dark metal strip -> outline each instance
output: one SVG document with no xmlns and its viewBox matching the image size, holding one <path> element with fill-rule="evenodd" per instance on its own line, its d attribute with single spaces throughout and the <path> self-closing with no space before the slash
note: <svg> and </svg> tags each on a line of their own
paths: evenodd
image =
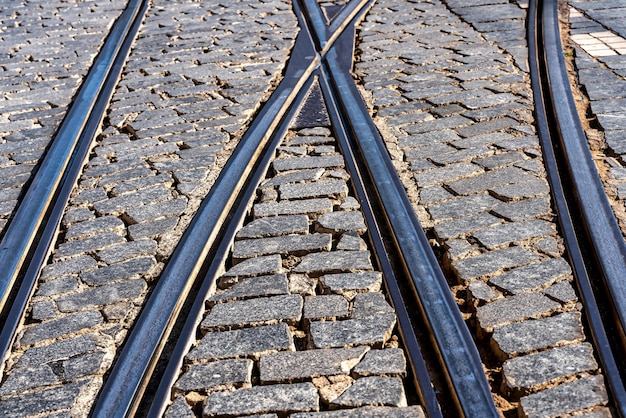
<svg viewBox="0 0 626 418">
<path fill-rule="evenodd" d="M 592 287 L 591 281 L 577 237 L 555 153 L 555 144 L 561 140 L 555 138 L 568 131 L 554 129 L 553 112 L 560 112 L 562 107 L 572 106 L 573 101 L 562 54 L 556 10 L 556 2 L 543 2 L 540 7 L 537 0 L 531 0 L 529 6 L 528 29 L 530 73 L 535 102 L 535 112 L 539 136 L 552 193 L 557 209 L 559 221 L 566 244 L 586 316 L 607 383 L 620 417 L 626 417 L 626 394 L 620 372 L 613 354 Z M 591 158 L 578 116 L 569 109 L 568 116 L 574 118 L 579 122 L 569 121 L 580 126 L 569 135 L 582 135 L 585 151 L 578 148 L 579 158 Z M 587 171 L 584 177 L 578 178 L 584 182 L 590 181 L 595 184 L 593 177 L 598 175 L 594 168 L 591 172 Z M 552 90 L 554 86 L 548 74 L 549 69 L 557 77 L 560 88 Z M 569 159 L 575 165 L 582 164 L 589 170 L 589 164 L 575 159 Z M 560 77 L 553 72 L 563 71 Z M 585 199 L 589 199 L 590 195 L 582 195 Z M 553 65 L 558 65 L 552 69 L 546 68 Z M 578 147 L 582 146 L 579 136 Z M 550 56 L 560 56 L 560 60 Z M 607 200 L 603 192 L 602 200 Z M 566 81 L 567 87 L 562 84 Z"/>
<path fill-rule="evenodd" d="M 236 199 L 236 190 L 241 190 L 255 163 L 261 156 L 271 134 L 318 62 L 318 57 L 312 49 L 312 41 L 308 33 L 300 31 L 284 78 L 257 116 L 228 161 L 210 192 L 203 202 L 169 261 L 128 338 L 103 388 L 92 413 L 93 418 L 123 417 L 133 413 L 139 402 L 147 381 L 192 285 L 205 262 L 206 256 L 218 236 L 221 227 Z"/>
<path fill-rule="evenodd" d="M 70 194 L 83 167 L 85 158 L 91 148 L 132 43 L 148 6 L 148 2 L 143 0 L 132 0 L 117 20 L 58 131 L 19 207 L 0 245 L 0 308 L 6 316 L 0 335 L 0 359 L 4 358 L 9 349 L 41 268 L 49 252 Z M 19 289 L 9 304 L 7 300 L 22 273 Z"/>
</svg>

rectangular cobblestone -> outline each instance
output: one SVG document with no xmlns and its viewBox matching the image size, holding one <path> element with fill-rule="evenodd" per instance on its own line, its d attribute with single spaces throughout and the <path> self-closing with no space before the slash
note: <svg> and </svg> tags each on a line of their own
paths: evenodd
<svg viewBox="0 0 626 418">
<path fill-rule="evenodd" d="M 249 387 L 251 384 L 253 361 L 246 359 L 229 359 L 208 363 L 192 364 L 189 368 L 178 380 L 174 385 L 174 389 L 181 392 L 198 391 L 205 392 L 205 391 L 228 390 L 241 387 Z"/>
<path fill-rule="evenodd" d="M 282 295 L 273 297 L 261 298 L 233 302 L 221 303 L 214 306 L 211 311 L 201 323 L 201 327 L 206 330 L 221 328 L 232 326 L 253 325 L 265 325 L 283 321 L 289 323 L 294 323 L 300 320 L 302 315 L 303 303 L 303 298 L 299 295 Z"/>
<path fill-rule="evenodd" d="M 296 235 L 286 235 L 277 237 L 261 238 L 235 241 L 232 256 L 235 258 L 248 258 L 275 253 L 284 254 L 295 254 L 303 252 L 316 251 L 330 251 L 333 237 L 329 234 L 316 234 Z"/>
<path fill-rule="evenodd" d="M 276 171 L 281 172 L 290 170 L 301 169 L 323 168 L 336 167 L 343 167 L 344 165 L 343 157 L 340 155 L 335 155 L 331 156 L 314 156 L 295 158 L 278 159 L 273 161 L 273 166 Z"/>
<path fill-rule="evenodd" d="M 515 294 L 545 287 L 549 285 L 561 277 L 572 274 L 569 264 L 561 257 L 556 259 L 551 259 L 513 269 L 503 274 L 495 276 L 489 279 L 489 282 L 497 287 L 510 293 Z"/>
<path fill-rule="evenodd" d="M 526 181 L 536 180 L 535 176 L 527 172 L 515 167 L 508 167 L 500 170 L 487 171 L 483 174 L 449 183 L 448 186 L 457 193 L 464 195 L 492 189 L 504 185 L 520 183 Z"/>
<path fill-rule="evenodd" d="M 379 406 L 373 407 L 371 406 L 361 407 L 362 408 L 345 409 L 333 411 L 316 412 L 308 413 L 300 413 L 292 414 L 290 418 L 383 418 L 392 416 L 396 418 L 425 418 L 424 412 L 420 406 L 411 406 L 402 408 Z"/>
<path fill-rule="evenodd" d="M 79 240 L 70 241 L 60 244 L 54 255 L 56 260 L 81 255 L 85 253 L 104 249 L 113 245 L 125 242 L 124 238 L 117 234 L 109 232 L 106 232 Z"/>
<path fill-rule="evenodd" d="M 333 251 L 329 252 L 312 253 L 304 256 L 301 261 L 293 270 L 296 273 L 322 274 L 329 273 L 354 272 L 360 270 L 373 270 L 369 251 Z"/>
<path fill-rule="evenodd" d="M 543 220 L 537 219 L 532 220 L 502 224 L 494 227 L 485 228 L 473 233 L 473 237 L 486 247 L 490 249 L 494 249 L 515 241 L 519 241 L 544 236 L 549 236 L 556 233 L 555 228 L 553 224 Z"/>
<path fill-rule="evenodd" d="M 484 305 L 477 308 L 477 317 L 480 327 L 486 332 L 490 332 L 495 327 L 518 321 L 525 319 L 543 316 L 560 308 L 560 304 L 548 298 L 540 293 L 532 292 L 530 293 L 524 293 L 498 300 Z"/>
<path fill-rule="evenodd" d="M 96 285 L 96 286 L 139 277 L 151 268 L 157 262 L 151 257 L 138 257 L 125 262 L 104 267 L 102 267 L 92 271 L 83 273 L 80 276 L 82 281 L 90 285 Z"/>
<path fill-rule="evenodd" d="M 453 265 L 462 280 L 468 280 L 490 274 L 494 274 L 502 270 L 531 263 L 531 262 L 539 259 L 538 255 L 520 247 L 512 247 L 499 250 L 491 251 L 455 262 Z"/>
<path fill-rule="evenodd" d="M 307 200 L 259 203 L 255 205 L 253 209 L 255 218 L 261 217 L 281 215 L 310 214 L 320 214 L 333 211 L 333 205 L 331 199 L 309 199 Z"/>
<path fill-rule="evenodd" d="M 19 341 L 20 346 L 28 345 L 42 341 L 57 338 L 61 336 L 66 336 L 75 332 L 103 323 L 104 320 L 100 312 L 92 310 L 90 311 L 84 311 L 76 313 L 60 318 L 34 325 L 26 329 Z"/>
<path fill-rule="evenodd" d="M 345 197 L 348 193 L 348 188 L 346 182 L 341 180 L 325 180 L 315 182 L 299 184 L 284 184 L 279 187 L 280 195 L 281 199 L 300 199 L 322 197 L 332 197 L 337 199 Z"/>
<path fill-rule="evenodd" d="M 102 306 L 119 302 L 124 300 L 137 298 L 146 290 L 146 282 L 142 279 L 136 279 L 119 283 L 97 287 L 62 297 L 56 300 L 58 308 L 61 312 L 71 312 Z"/>
<path fill-rule="evenodd" d="M 385 314 L 385 315 L 331 322 L 312 322 L 310 326 L 310 345 L 315 348 L 322 348 L 345 347 L 364 344 L 376 347 L 381 347 L 390 337 L 395 325 L 396 319 L 394 314 Z"/>
</svg>

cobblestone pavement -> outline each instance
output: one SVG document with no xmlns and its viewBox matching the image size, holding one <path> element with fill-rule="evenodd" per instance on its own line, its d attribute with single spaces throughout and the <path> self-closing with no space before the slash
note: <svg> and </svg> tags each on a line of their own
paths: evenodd
<svg viewBox="0 0 626 418">
<path fill-rule="evenodd" d="M 606 1 L 596 2 L 581 0 L 569 1 L 569 15 L 571 43 L 574 48 L 574 61 L 577 79 L 590 102 L 585 116 L 589 117 L 591 126 L 586 131 L 591 140 L 592 147 L 600 154 L 600 168 L 606 172 L 605 183 L 610 195 L 617 199 L 614 209 L 617 215 L 624 234 L 626 235 L 626 214 L 625 210 L 626 190 L 626 115 L 623 111 L 626 107 L 626 22 L 626 5 L 619 1 Z"/>
<path fill-rule="evenodd" d="M 9 217 L 16 207 L 22 188 L 29 179 L 33 169 L 53 137 L 73 97 L 81 83 L 111 26 L 125 5 L 123 0 L 86 1 L 79 4 L 61 1 L 35 2 L 27 1 L 7 2 L 0 5 L 0 39 L 2 43 L 2 54 L 0 63 L 0 232 L 4 227 Z"/>
<path fill-rule="evenodd" d="M 580 308 L 572 283 L 571 269 L 563 255 L 563 242 L 558 235 L 532 116 L 533 105 L 527 69 L 524 29 L 525 5 L 506 1 L 474 2 L 448 0 L 445 5 L 437 1 L 419 2 L 388 1 L 375 5 L 361 26 L 358 46 L 361 50 L 355 71 L 362 83 L 363 95 L 370 100 L 372 113 L 408 191 L 413 198 L 422 224 L 429 229 L 434 245 L 440 248 L 449 274 L 460 284 L 455 288 L 460 299 L 467 291 L 466 314 L 477 335 L 490 347 L 482 353 L 494 384 L 503 390 L 497 400 L 504 411 L 518 409 L 520 416 L 552 416 L 590 410 L 605 417 L 607 396 L 590 344 L 582 329 Z M 565 395 L 572 390 L 585 395 L 576 397 Z"/>
<path fill-rule="evenodd" d="M 149 11 L 111 104 L 106 124 L 68 207 L 53 257 L 44 269 L 27 318 L 4 372 L 8 375 L 0 388 L 0 415 L 32 415 L 60 410 L 75 416 L 84 415 L 89 409 L 101 385 L 102 379 L 134 319 L 147 292 L 192 216 L 260 102 L 265 98 L 280 75 L 298 30 L 296 19 L 287 1 L 243 1 L 220 5 L 213 2 L 155 1 Z"/>
<path fill-rule="evenodd" d="M 607 392 L 582 322 L 581 309 L 557 230 L 533 119 L 525 41 L 524 0 L 379 0 L 360 25 L 354 74 L 418 214 L 441 258 L 468 323 L 482 345 L 482 356 L 500 407 L 507 416 L 609 416 Z M 53 255 L 43 273 L 0 384 L 0 416 L 86 416 L 118 351 L 143 302 L 200 203 L 260 105 L 278 81 L 299 28 L 289 0 L 188 1 L 153 0 L 112 102 L 102 131 L 68 207 Z M 329 126 L 295 126 L 286 137 L 233 248 L 234 263 L 223 273 L 201 326 L 199 343 L 189 352 L 167 416 L 212 416 L 277 412 L 295 417 L 334 416 L 421 416 L 402 383 L 407 367 L 394 327 L 396 317 L 381 292 L 381 274 L 374 268 L 366 243 L 367 232 Z M 10 54 L 0 57 L 3 100 L 0 104 L 0 194 L 3 220 L 12 212 L 22 187 L 55 130 L 103 35 L 123 6 L 122 2 L 26 3 L 0 7 L 0 39 L 11 42 Z M 621 0 L 570 1 L 576 67 L 609 148 L 609 184 L 622 201 L 626 192 L 623 137 L 624 46 L 607 32 L 626 38 Z M 346 2 L 319 1 L 329 19 Z M 354 407 L 351 413 L 315 412 L 319 408 Z"/>
</svg>

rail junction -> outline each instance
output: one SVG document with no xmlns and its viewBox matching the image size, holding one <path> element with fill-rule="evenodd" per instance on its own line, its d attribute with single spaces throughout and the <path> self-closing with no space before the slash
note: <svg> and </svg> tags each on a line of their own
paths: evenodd
<svg viewBox="0 0 626 418">
<path fill-rule="evenodd" d="M 0 319 L 1 382 L 0 416 L 187 417 L 622 417 L 626 416 L 626 248 L 625 244 L 626 136 L 626 6 L 617 1 L 553 0 L 399 0 L 131 1 L 26 2 L 0 6 L 2 100 L 0 104 Z"/>
</svg>

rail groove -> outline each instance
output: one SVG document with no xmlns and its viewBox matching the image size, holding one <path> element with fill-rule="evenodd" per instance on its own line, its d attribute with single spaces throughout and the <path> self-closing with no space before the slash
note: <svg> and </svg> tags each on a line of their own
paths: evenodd
<svg viewBox="0 0 626 418">
<path fill-rule="evenodd" d="M 561 46 L 556 0 L 532 0 L 529 9 L 530 16 L 528 30 L 532 82 L 535 95 L 538 129 L 552 190 L 559 216 L 559 220 L 584 306 L 586 315 L 615 406 L 621 418 L 626 416 L 626 391 L 624 385 L 624 374 L 623 353 L 626 348 L 625 328 L 626 320 L 626 287 L 623 282 L 626 269 L 626 246 L 605 194 L 591 155 L 584 132 L 580 123 L 569 84 Z M 584 219 L 584 228 L 577 227 L 574 221 L 578 215 Z M 601 314 L 601 305 L 608 305 L 611 312 L 605 315 Z M 617 342 L 610 339 L 610 334 L 617 335 Z"/>
</svg>

